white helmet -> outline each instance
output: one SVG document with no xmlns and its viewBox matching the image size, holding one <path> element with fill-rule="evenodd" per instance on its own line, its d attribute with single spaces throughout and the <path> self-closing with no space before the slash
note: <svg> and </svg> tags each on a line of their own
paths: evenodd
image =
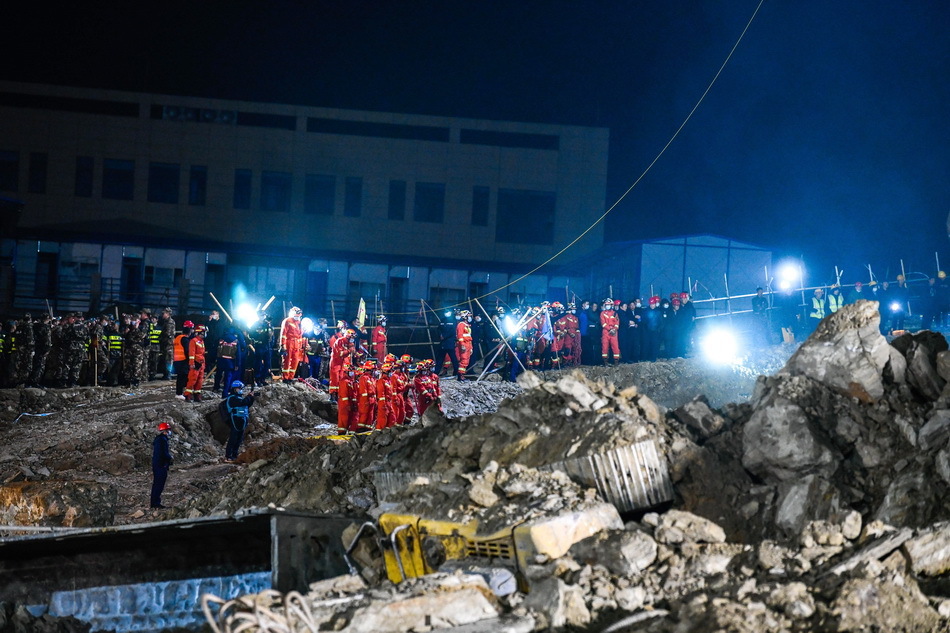
<svg viewBox="0 0 950 633">
<path fill-rule="evenodd" d="M 302 311 L 299 307 L 295 306 L 290 309 L 287 316 L 299 320 L 302 316 Z"/>
</svg>

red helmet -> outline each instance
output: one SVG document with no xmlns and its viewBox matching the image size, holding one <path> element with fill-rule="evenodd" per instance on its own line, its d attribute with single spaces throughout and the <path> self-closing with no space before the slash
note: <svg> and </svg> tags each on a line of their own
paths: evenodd
<svg viewBox="0 0 950 633">
<path fill-rule="evenodd" d="M 689 297 L 689 293 L 685 292 L 678 293 L 681 300 Z"/>
<path fill-rule="evenodd" d="M 408 364 L 412 362 L 412 358 L 410 354 L 405 354 L 401 356 L 399 360 L 403 363 Z"/>
<path fill-rule="evenodd" d="M 660 297 L 658 296 L 651 296 L 649 300 L 649 304 L 652 305 L 659 305 L 660 301 Z"/>
<path fill-rule="evenodd" d="M 200 324 L 195 327 L 195 334 L 199 334 L 207 332 L 207 328 L 204 324 Z"/>
<path fill-rule="evenodd" d="M 679 298 L 673 298 L 672 301 L 672 305 L 675 306 L 680 306 L 681 304 L 681 300 L 680 302 Z"/>
<path fill-rule="evenodd" d="M 390 353 L 388 353 L 384 358 L 384 363 L 390 364 L 396 362 L 397 358 L 394 354 Z"/>
<path fill-rule="evenodd" d="M 170 424 L 166 422 L 163 422 L 158 425 L 158 429 L 159 431 L 163 431 L 170 430 L 171 428 Z"/>
<path fill-rule="evenodd" d="M 187 320 L 183 322 L 182 327 L 187 328 L 194 328 L 195 324 L 190 320 Z"/>
</svg>

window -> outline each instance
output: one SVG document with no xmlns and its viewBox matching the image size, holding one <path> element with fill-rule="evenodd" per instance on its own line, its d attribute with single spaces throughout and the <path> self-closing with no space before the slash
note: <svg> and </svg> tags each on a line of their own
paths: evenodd
<svg viewBox="0 0 950 633">
<path fill-rule="evenodd" d="M 443 222 L 444 216 L 445 185 L 441 183 L 416 183 L 415 188 L 414 213 L 414 220 L 420 222 L 432 222 L 439 223 Z"/>
<path fill-rule="evenodd" d="M 207 189 L 207 166 L 193 166 L 190 167 L 189 180 L 189 185 L 188 204 L 194 206 L 204 206 L 206 203 Z"/>
<path fill-rule="evenodd" d="M 134 160 L 105 159 L 103 166 L 103 182 L 102 197 L 107 199 L 126 200 L 132 200 L 134 189 Z"/>
<path fill-rule="evenodd" d="M 391 220 L 405 220 L 406 195 L 406 182 L 399 180 L 391 180 L 389 185 L 388 218 Z"/>
<path fill-rule="evenodd" d="M 233 197 L 233 208 L 238 209 L 250 209 L 251 204 L 252 174 L 250 169 L 236 169 L 235 173 Z"/>
<path fill-rule="evenodd" d="M 344 215 L 348 217 L 357 217 L 361 215 L 362 197 L 362 177 L 346 177 L 345 182 Z"/>
<path fill-rule="evenodd" d="M 169 163 L 151 163 L 149 169 L 148 192 L 148 201 L 162 203 L 177 204 L 179 199 L 180 165 Z"/>
<path fill-rule="evenodd" d="M 489 188 L 484 186 L 475 186 L 473 190 L 472 215 L 472 225 L 479 226 L 487 226 L 489 214 Z"/>
<path fill-rule="evenodd" d="M 19 168 L 19 153 L 14 151 L 0 151 L 0 190 L 14 192 L 18 190 Z"/>
<path fill-rule="evenodd" d="M 289 212 L 291 204 L 292 182 L 292 177 L 291 173 L 281 172 L 263 171 L 261 177 L 261 209 L 266 211 Z"/>
<path fill-rule="evenodd" d="M 44 153 L 32 153 L 30 157 L 28 179 L 28 191 L 31 193 L 46 193 L 46 187 L 48 168 L 48 154 Z"/>
<path fill-rule="evenodd" d="M 306 174 L 305 181 L 305 194 L 304 207 L 305 213 L 320 215 L 333 215 L 335 207 L 335 177 L 330 175 Z"/>
<path fill-rule="evenodd" d="M 78 197 L 91 197 L 93 193 L 94 165 L 92 157 L 85 156 L 81 156 L 76 158 L 75 187 L 75 195 Z"/>
<path fill-rule="evenodd" d="M 149 266 L 144 266 L 144 282 L 146 286 L 154 286 L 170 288 L 176 286 L 181 282 L 183 275 L 183 269 L 179 268 L 168 268 Z"/>
<path fill-rule="evenodd" d="M 508 243 L 527 244 L 553 244 L 555 211 L 556 205 L 556 193 L 552 192 L 499 189 L 498 196 L 496 226 L 496 241 Z"/>
</svg>

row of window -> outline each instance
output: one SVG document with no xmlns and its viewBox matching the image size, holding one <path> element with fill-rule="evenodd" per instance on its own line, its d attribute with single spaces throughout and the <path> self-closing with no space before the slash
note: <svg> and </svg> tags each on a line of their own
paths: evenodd
<svg viewBox="0 0 950 633">
<path fill-rule="evenodd" d="M 499 189 L 497 201 L 496 239 L 502 242 L 536 244 L 552 244 L 556 195 L 552 192 Z M 322 174 L 305 174 L 303 213 L 321 216 L 333 216 L 336 210 L 337 176 Z M 182 168 L 180 164 L 151 162 L 149 166 L 147 198 L 149 202 L 179 204 Z M 134 200 L 135 160 L 107 159 L 102 164 L 102 199 Z M 271 212 L 290 212 L 294 177 L 290 172 L 265 171 L 260 174 L 260 210 Z M 441 223 L 445 220 L 445 183 L 415 182 L 411 220 L 418 222 Z M 192 165 L 188 167 L 187 204 L 203 207 L 207 202 L 208 170 L 206 166 Z M 343 216 L 358 217 L 362 214 L 363 182 L 362 177 L 348 176 L 343 179 Z M 18 152 L 0 151 L 0 191 L 18 192 L 20 156 Z M 252 209 L 253 172 L 249 169 L 235 169 L 232 205 L 234 209 Z M 95 169 L 94 157 L 80 156 L 76 158 L 74 194 L 78 197 L 92 197 Z M 46 153 L 31 153 L 29 157 L 27 190 L 31 193 L 45 193 L 49 158 Z M 389 220 L 404 221 L 407 215 L 407 181 L 390 179 L 387 214 Z M 488 186 L 474 186 L 472 192 L 471 225 L 489 226 L 490 191 Z"/>
</svg>

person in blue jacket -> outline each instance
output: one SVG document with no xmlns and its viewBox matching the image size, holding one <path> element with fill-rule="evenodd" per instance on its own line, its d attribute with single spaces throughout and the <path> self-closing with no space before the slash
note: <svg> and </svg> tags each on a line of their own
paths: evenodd
<svg viewBox="0 0 950 633">
<path fill-rule="evenodd" d="M 150 502 L 150 508 L 161 509 L 165 507 L 161 503 L 161 497 L 167 478 L 169 469 L 173 462 L 173 458 L 169 446 L 169 435 L 171 431 L 170 423 L 163 422 L 158 425 L 158 434 L 153 441 L 152 465 L 153 479 Z"/>
<path fill-rule="evenodd" d="M 249 408 L 253 403 L 255 398 L 254 394 L 245 392 L 245 383 L 235 379 L 230 386 L 230 392 L 225 401 L 224 405 L 227 411 L 227 419 L 230 429 L 230 434 L 226 447 L 225 462 L 233 462 L 237 457 L 249 419 Z"/>
</svg>

